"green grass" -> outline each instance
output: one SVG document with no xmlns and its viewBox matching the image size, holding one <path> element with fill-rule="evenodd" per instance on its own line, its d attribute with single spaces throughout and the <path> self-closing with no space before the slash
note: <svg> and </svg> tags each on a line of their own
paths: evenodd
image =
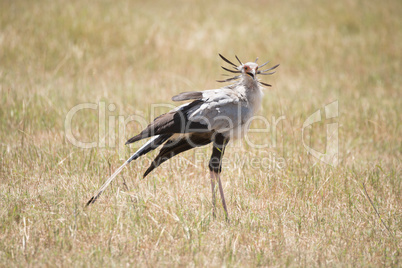
<svg viewBox="0 0 402 268">
<path fill-rule="evenodd" d="M 402 150 L 401 110 L 402 58 L 402 4 L 398 1 L 302 1 L 220 1 L 151 1 L 91 1 L 0 1 L 0 3 L 0 260 L 0 266 L 215 266 L 401 266 L 402 206 L 401 154 Z M 118 116 L 140 115 L 148 122 L 152 119 L 151 104 L 170 103 L 170 97 L 180 92 L 216 88 L 222 86 L 214 80 L 222 79 L 218 52 L 232 59 L 235 53 L 244 61 L 265 60 L 281 64 L 276 74 L 262 79 L 274 86 L 266 90 L 260 115 L 268 119 L 286 117 L 277 125 L 276 146 L 258 150 L 246 142 L 234 142 L 226 151 L 222 179 L 231 222 L 227 224 L 220 204 L 217 217 L 213 219 L 207 164 L 211 149 L 207 147 L 184 154 L 163 165 L 144 180 L 141 175 L 154 154 L 145 157 L 122 172 L 93 207 L 85 209 L 84 204 L 114 169 L 140 145 L 122 149 L 121 142 L 140 131 L 139 124 L 129 123 L 124 136 L 118 127 Z M 64 124 L 68 111 L 78 104 L 105 102 L 107 129 L 111 115 L 116 121 L 116 142 L 103 147 L 84 149 L 75 147 L 66 139 Z M 339 101 L 339 117 L 328 122 L 339 122 L 339 166 L 332 167 L 319 162 L 307 154 L 302 144 L 301 127 L 308 116 L 335 100 Z M 98 111 L 84 110 L 73 118 L 73 132 L 82 142 L 98 140 Z M 325 150 L 325 121 L 311 128 L 308 144 L 318 150 Z M 250 162 L 272 155 L 286 163 L 279 168 L 263 168 Z M 261 144 L 271 140 L 273 133 L 249 133 L 250 142 Z M 389 231 L 384 226 L 364 192 L 363 182 L 372 201 Z M 107 109 L 112 102 L 117 107 L 113 112 Z M 262 122 L 254 122 L 252 128 L 264 126 Z M 158 113 L 167 109 L 157 108 Z"/>
</svg>

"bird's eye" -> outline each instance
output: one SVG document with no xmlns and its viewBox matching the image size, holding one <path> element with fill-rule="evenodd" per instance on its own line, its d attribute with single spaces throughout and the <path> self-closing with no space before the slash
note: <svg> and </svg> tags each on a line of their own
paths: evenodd
<svg viewBox="0 0 402 268">
<path fill-rule="evenodd" d="M 244 67 L 245 71 L 248 71 L 248 66 L 246 66 Z"/>
</svg>

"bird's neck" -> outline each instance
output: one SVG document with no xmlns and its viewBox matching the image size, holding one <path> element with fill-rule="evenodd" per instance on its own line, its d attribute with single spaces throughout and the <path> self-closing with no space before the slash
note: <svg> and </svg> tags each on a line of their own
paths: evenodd
<svg viewBox="0 0 402 268">
<path fill-rule="evenodd" d="M 241 80 L 241 84 L 248 89 L 252 90 L 257 89 L 259 89 L 259 86 L 258 81 L 253 79 L 247 75 L 244 75 Z"/>
<path fill-rule="evenodd" d="M 255 80 L 247 76 L 248 77 L 243 77 L 243 78 L 240 82 L 244 87 L 247 90 L 245 91 L 252 94 L 254 93 L 258 93 L 259 95 L 260 91 L 262 94 L 260 86 L 257 80 Z"/>
<path fill-rule="evenodd" d="M 253 110 L 254 114 L 255 113 L 260 109 L 263 95 L 263 93 L 259 84 L 256 80 L 247 77 L 242 79 L 241 83 L 244 87 L 247 100 Z"/>
</svg>

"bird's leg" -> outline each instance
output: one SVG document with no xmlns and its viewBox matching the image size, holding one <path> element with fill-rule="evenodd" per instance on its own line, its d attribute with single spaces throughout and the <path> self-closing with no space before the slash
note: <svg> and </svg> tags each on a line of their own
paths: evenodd
<svg viewBox="0 0 402 268">
<path fill-rule="evenodd" d="M 222 202 L 223 207 L 225 211 L 225 215 L 227 220 L 229 219 L 228 214 L 227 208 L 224 195 L 222 184 L 221 182 L 219 173 L 214 173 L 215 177 L 218 182 L 219 190 Z"/>
<path fill-rule="evenodd" d="M 211 182 L 212 194 L 213 211 L 213 216 L 215 219 L 216 215 L 216 204 L 215 187 L 215 183 L 216 177 L 215 179 L 214 172 L 212 171 L 210 171 Z"/>
<path fill-rule="evenodd" d="M 225 211 L 225 215 L 227 220 L 229 219 L 227 208 L 224 196 L 223 188 L 221 182 L 220 177 L 222 162 L 222 157 L 224 153 L 225 148 L 229 140 L 224 138 L 222 134 L 217 134 L 214 141 L 213 150 L 209 164 L 210 173 L 211 177 L 211 183 L 213 194 L 214 213 L 215 215 L 215 180 L 219 181 L 218 182 L 219 190 L 222 201 L 222 205 L 223 205 Z"/>
</svg>

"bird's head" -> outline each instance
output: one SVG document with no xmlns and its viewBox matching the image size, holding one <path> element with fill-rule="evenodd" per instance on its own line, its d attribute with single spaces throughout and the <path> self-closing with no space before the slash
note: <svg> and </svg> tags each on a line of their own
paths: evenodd
<svg viewBox="0 0 402 268">
<path fill-rule="evenodd" d="M 240 64 L 239 66 L 236 65 L 224 57 L 220 54 L 218 55 L 226 62 L 232 65 L 234 70 L 229 69 L 222 66 L 221 67 L 225 70 L 232 73 L 239 74 L 235 76 L 234 77 L 223 80 L 218 80 L 218 82 L 226 82 L 239 79 L 241 78 L 246 80 L 247 81 L 254 81 L 257 83 L 267 86 L 271 86 L 272 85 L 268 84 L 262 82 L 257 79 L 257 75 L 270 75 L 274 73 L 275 73 L 275 71 L 271 72 L 268 72 L 278 67 L 280 65 L 278 64 L 268 69 L 264 70 L 260 70 L 258 69 L 266 65 L 269 61 L 259 66 L 257 63 L 258 58 L 253 62 L 248 62 L 243 64 L 237 56 L 235 56 L 237 60 Z"/>
<path fill-rule="evenodd" d="M 256 80 L 256 75 L 258 72 L 258 64 L 254 62 L 248 62 L 237 67 L 238 70 L 241 71 L 242 74 L 245 79 L 249 79 Z"/>
</svg>

